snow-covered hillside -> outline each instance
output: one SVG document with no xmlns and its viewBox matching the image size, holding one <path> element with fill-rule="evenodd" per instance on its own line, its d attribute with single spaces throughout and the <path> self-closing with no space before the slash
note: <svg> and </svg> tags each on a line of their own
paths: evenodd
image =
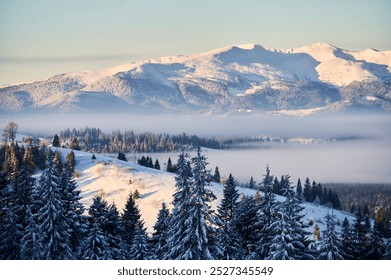
<svg viewBox="0 0 391 280">
<path fill-rule="evenodd" d="M 164 57 L 125 64 L 104 70 L 75 72 L 55 76 L 43 81 L 0 88 L 0 111 L 11 111 L 40 110 L 47 111 L 98 111 L 102 109 L 116 111 L 136 112 L 155 111 L 189 111 L 221 113 L 234 112 L 255 112 L 289 110 L 306 110 L 310 112 L 343 110 L 347 108 L 366 107 L 388 110 L 391 108 L 391 51 L 366 50 L 359 52 L 348 51 L 323 43 L 319 43 L 293 49 L 270 49 L 257 45 L 241 45 L 227 47 L 196 55 Z"/>
<path fill-rule="evenodd" d="M 147 228 L 151 231 L 156 220 L 157 214 L 162 202 L 171 203 L 173 194 L 175 191 L 175 175 L 170 173 L 145 167 L 102 155 L 96 155 L 96 159 L 92 160 L 92 154 L 84 152 L 75 151 L 76 161 L 75 169 L 78 176 L 77 183 L 81 191 L 82 201 L 87 208 L 91 205 L 93 196 L 101 195 L 110 203 L 114 202 L 117 206 L 119 210 L 123 209 L 130 192 L 137 190 L 140 194 L 140 199 L 136 200 Z M 324 218 L 331 209 L 314 205 L 309 203 L 305 203 L 305 221 L 306 225 L 311 220 L 319 225 L 321 230 L 325 229 Z M 212 202 L 212 206 L 215 210 L 223 195 L 223 186 L 215 183 L 210 187 L 218 199 Z M 334 210 L 334 214 L 341 223 L 346 216 L 352 224 L 354 218 L 350 214 Z M 239 192 L 248 195 L 254 195 L 256 191 L 245 188 L 239 188 Z M 69 150 L 65 149 L 60 149 L 61 154 L 65 157 Z M 313 233 L 313 225 L 309 225 L 307 229 L 309 233 Z M 285 198 L 277 196 L 277 199 L 281 201 Z"/>
</svg>

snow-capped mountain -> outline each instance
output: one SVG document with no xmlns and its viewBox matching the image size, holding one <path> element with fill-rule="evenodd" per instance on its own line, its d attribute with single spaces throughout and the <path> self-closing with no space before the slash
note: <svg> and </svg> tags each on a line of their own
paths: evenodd
<svg viewBox="0 0 391 280">
<path fill-rule="evenodd" d="M 81 71 L 54 76 L 46 80 L 0 88 L 0 111 L 82 111 L 148 112 L 153 111 L 227 113 L 276 111 L 306 113 L 364 108 L 391 111 L 391 51 L 379 51 L 370 49 L 358 52 L 344 50 L 322 42 L 303 47 L 291 49 L 270 49 L 257 45 L 244 45 L 232 46 L 195 55 L 165 57 L 126 64 L 98 71 Z"/>
</svg>

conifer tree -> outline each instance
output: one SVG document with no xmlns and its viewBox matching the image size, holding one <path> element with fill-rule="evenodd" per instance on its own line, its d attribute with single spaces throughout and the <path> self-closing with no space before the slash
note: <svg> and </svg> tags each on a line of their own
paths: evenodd
<svg viewBox="0 0 391 280">
<path fill-rule="evenodd" d="M 47 157 L 47 153 L 46 152 L 47 148 L 44 144 L 39 146 L 39 151 L 38 155 L 39 153 L 38 159 L 39 157 L 38 166 L 41 170 L 45 169 Z"/>
<path fill-rule="evenodd" d="M 31 165 L 32 158 L 31 149 L 26 149 L 24 153 L 23 159 L 20 164 L 17 177 L 18 178 L 13 187 L 14 196 L 13 201 L 15 209 L 15 213 L 17 217 L 17 223 L 21 225 L 24 230 L 27 226 L 29 222 L 26 216 L 27 212 L 27 208 L 32 206 L 32 200 L 33 194 L 35 190 L 35 178 L 33 178 L 33 169 Z"/>
<path fill-rule="evenodd" d="M 118 156 L 117 157 L 118 159 L 123 161 L 127 161 L 127 159 L 124 153 L 122 152 L 118 152 Z"/>
<path fill-rule="evenodd" d="M 379 260 L 383 259 L 384 256 L 386 251 L 386 247 L 384 243 L 382 238 L 381 238 L 377 227 L 375 226 L 371 232 L 369 238 L 369 240 L 367 240 L 366 252 L 365 257 L 366 260 Z"/>
<path fill-rule="evenodd" d="M 313 259 L 312 253 L 309 249 L 309 242 L 306 234 L 304 230 L 303 219 L 303 214 L 300 213 L 304 208 L 300 204 L 297 198 L 295 197 L 294 192 L 290 184 L 290 176 L 288 175 L 283 176 L 284 180 L 283 189 L 282 188 L 283 194 L 286 198 L 276 209 L 276 219 L 271 226 L 272 229 L 275 234 L 272 241 L 267 259 L 273 260 L 288 259 Z"/>
<path fill-rule="evenodd" d="M 2 165 L 2 171 L 5 176 L 6 176 L 7 180 L 11 179 L 10 178 L 9 174 L 11 173 L 11 147 L 8 145 L 6 145 L 4 149 L 4 159 Z"/>
<path fill-rule="evenodd" d="M 198 148 L 197 155 L 192 159 L 193 167 L 193 177 L 189 178 L 189 171 L 186 157 L 183 152 L 178 160 L 178 175 L 176 178 L 176 184 L 177 190 L 174 196 L 174 206 L 172 222 L 173 234 L 169 241 L 169 246 L 173 246 L 168 254 L 168 258 L 177 259 L 191 259 L 195 260 L 206 259 L 219 259 L 221 256 L 221 249 L 216 240 L 216 232 L 214 226 L 216 222 L 213 216 L 213 212 L 207 203 L 215 199 L 215 195 L 206 187 L 210 184 L 211 177 L 209 172 L 206 168 L 207 163 L 205 158 L 201 153 L 201 149 Z M 176 212 L 181 209 L 181 212 Z"/>
<path fill-rule="evenodd" d="M 106 223 L 104 224 L 103 231 L 107 238 L 107 242 L 110 249 L 110 253 L 113 260 L 119 260 L 126 259 L 126 254 L 124 246 L 122 239 L 122 231 L 123 233 L 121 222 L 121 218 L 116 206 L 113 202 L 108 208 Z"/>
<path fill-rule="evenodd" d="M 301 201 L 303 200 L 303 190 L 300 178 L 298 178 L 298 181 L 296 187 L 296 194 L 297 198 Z"/>
<path fill-rule="evenodd" d="M 8 204 L 4 209 L 3 207 L 4 214 L 4 218 L 3 218 L 0 237 L 1 237 L 0 242 L 0 259 L 7 260 L 15 260 L 20 259 L 21 241 L 23 234 L 23 229 L 21 224 L 17 220 L 18 218 L 15 211 L 16 207 L 12 204 Z"/>
<path fill-rule="evenodd" d="M 60 150 L 56 150 L 53 155 L 53 163 L 55 168 L 57 169 L 59 176 L 62 176 L 63 174 L 63 164 L 61 159 L 61 155 L 59 151 Z"/>
<path fill-rule="evenodd" d="M 385 208 L 383 207 L 379 207 L 375 213 L 374 225 L 377 229 L 380 236 L 381 237 L 388 237 L 388 236 L 390 229 L 390 222 L 386 215 Z"/>
<path fill-rule="evenodd" d="M 71 142 L 70 149 L 75 150 L 80 150 L 80 148 L 78 140 L 76 137 L 74 137 Z"/>
<path fill-rule="evenodd" d="M 274 221 L 275 215 L 275 210 L 276 204 L 275 194 L 273 191 L 273 177 L 270 173 L 269 166 L 266 166 L 266 173 L 260 185 L 260 189 L 263 194 L 263 197 L 259 205 L 260 213 L 259 222 L 260 226 L 259 239 L 257 246 L 257 251 L 261 258 L 263 259 L 267 257 L 270 249 L 271 241 L 274 235 L 271 226 Z"/>
<path fill-rule="evenodd" d="M 309 202 L 314 202 L 314 201 L 316 198 L 318 194 L 317 189 L 317 184 L 315 180 L 313 180 L 311 188 L 311 199 L 313 199 Z M 318 199 L 320 199 L 319 196 Z"/>
<path fill-rule="evenodd" d="M 208 204 L 217 198 L 212 191 L 207 188 L 210 184 L 211 178 L 210 171 L 206 169 L 207 164 L 205 156 L 201 154 L 201 148 L 198 148 L 196 156 L 192 158 L 193 172 L 193 176 L 191 179 L 191 186 L 189 216 L 186 221 L 187 227 L 185 231 L 185 246 L 184 259 L 194 259 L 199 260 L 206 259 L 211 260 L 220 258 L 222 253 L 219 245 L 216 239 L 216 232 L 215 227 L 216 223 L 213 212 Z"/>
<path fill-rule="evenodd" d="M 97 221 L 101 223 L 100 229 L 101 228 L 102 230 L 104 225 L 107 221 L 108 210 L 109 208 L 107 201 L 101 196 L 93 196 L 93 201 L 88 210 L 89 217 L 88 218 L 88 222 L 91 226 Z"/>
<path fill-rule="evenodd" d="M 218 166 L 216 166 L 213 177 L 213 181 L 219 183 L 220 183 L 221 178 Z"/>
<path fill-rule="evenodd" d="M 73 174 L 74 171 L 75 165 L 75 155 L 72 149 L 67 155 L 66 158 L 66 168 L 70 170 Z"/>
<path fill-rule="evenodd" d="M 365 230 L 363 222 L 363 218 L 362 213 L 360 207 L 357 212 L 355 221 L 354 226 L 354 230 L 353 241 L 354 239 L 353 246 L 353 257 L 356 259 L 362 259 L 362 258 L 365 254 L 365 249 L 366 241 Z"/>
<path fill-rule="evenodd" d="M 85 210 L 85 208 L 81 202 L 80 190 L 77 189 L 77 185 L 73 176 L 72 167 L 66 164 L 66 168 L 62 180 L 62 186 L 61 191 L 63 198 L 63 209 L 67 224 L 69 225 L 70 241 L 70 245 L 76 259 L 80 256 L 83 245 L 86 233 L 87 233 L 86 218 L 83 214 Z"/>
<path fill-rule="evenodd" d="M 155 169 L 160 170 L 160 164 L 158 158 L 157 160 L 156 158 L 155 163 L 153 167 Z"/>
<path fill-rule="evenodd" d="M 364 234 L 369 234 L 371 230 L 370 216 L 369 209 L 368 205 L 366 203 L 363 210 L 364 224 Z"/>
<path fill-rule="evenodd" d="M 29 221 L 29 223 L 25 230 L 25 234 L 21 241 L 21 259 L 26 260 L 37 260 L 42 259 L 43 256 L 41 254 L 43 251 L 43 240 L 44 236 L 42 232 L 37 224 L 34 216 L 31 211 L 30 207 L 28 207 L 27 212 L 27 218 Z"/>
<path fill-rule="evenodd" d="M 167 172 L 173 172 L 173 167 L 172 162 L 170 157 L 169 157 L 167 162 L 166 169 Z"/>
<path fill-rule="evenodd" d="M 167 208 L 165 203 L 163 202 L 158 214 L 157 220 L 154 226 L 154 230 L 151 242 L 153 247 L 154 254 L 154 258 L 160 260 L 164 259 L 165 256 L 167 252 L 167 248 L 166 244 L 169 237 L 170 223 L 170 214 L 168 208 Z"/>
<path fill-rule="evenodd" d="M 30 150 L 20 149 L 19 151 L 14 144 L 11 144 L 8 156 L 9 156 L 8 160 L 10 164 L 10 170 L 9 181 L 3 181 L 5 185 L 0 189 L 1 195 L 0 214 L 1 218 L 0 227 L 0 257 L 4 259 L 20 259 L 21 240 L 24 234 L 29 222 L 26 216 L 27 208 L 31 206 L 32 202 L 32 196 L 34 188 L 35 180 L 32 176 L 32 171 L 28 162 L 31 160 L 31 155 Z M 22 160 L 21 155 L 17 155 L 18 152 L 25 153 Z"/>
<path fill-rule="evenodd" d="M 132 193 L 130 193 L 126 202 L 125 207 L 121 216 L 122 227 L 123 231 L 122 240 L 123 240 L 125 244 L 123 245 L 130 247 L 132 243 L 137 224 L 141 222 L 141 215 L 138 207 L 135 202 L 135 200 Z"/>
<path fill-rule="evenodd" d="M 350 260 L 354 259 L 354 255 L 353 246 L 354 246 L 353 241 L 353 234 L 351 229 L 350 228 L 349 220 L 345 217 L 345 218 L 342 224 L 341 241 L 341 251 L 342 255 L 345 260 Z"/>
<path fill-rule="evenodd" d="M 112 260 L 112 257 L 110 253 L 109 246 L 107 239 L 102 230 L 100 220 L 95 220 L 89 229 L 87 238 L 84 246 L 83 251 L 82 259 L 87 260 Z"/>
<path fill-rule="evenodd" d="M 191 187 L 191 184 L 189 175 L 191 172 L 187 163 L 189 160 L 189 155 L 182 151 L 178 158 L 177 165 L 177 173 L 175 179 L 175 184 L 176 190 L 173 196 L 173 207 L 172 216 L 170 224 L 171 230 L 170 228 L 169 238 L 166 245 L 167 249 L 165 249 L 167 253 L 164 259 L 181 259 L 183 254 L 185 245 L 183 241 L 185 237 L 185 232 L 187 227 L 185 223 L 188 219 L 189 215 Z"/>
<path fill-rule="evenodd" d="M 137 223 L 134 231 L 132 243 L 130 249 L 129 259 L 134 260 L 151 260 L 152 256 L 151 251 L 149 247 L 148 238 L 146 234 L 146 230 L 144 227 L 144 223 L 141 221 Z"/>
<path fill-rule="evenodd" d="M 114 204 L 108 205 L 107 201 L 100 196 L 93 197 L 93 202 L 90 207 L 89 212 L 90 217 L 88 218 L 89 230 L 91 236 L 91 230 L 96 231 L 94 234 L 99 234 L 100 230 L 103 236 L 101 239 L 101 246 L 104 250 L 102 249 L 106 256 L 105 258 L 114 259 L 125 259 L 125 246 L 123 246 L 122 236 L 121 236 L 123 232 L 119 214 L 117 209 Z M 94 230 L 93 227 L 98 227 Z M 95 226 L 95 222 L 97 225 Z"/>
<path fill-rule="evenodd" d="M 23 163 L 31 174 L 32 174 L 36 166 L 34 156 L 33 150 L 31 147 L 26 149 L 23 158 Z"/>
<path fill-rule="evenodd" d="M 278 195 L 282 195 L 281 185 L 283 182 L 278 181 L 278 178 L 276 177 L 274 178 L 273 187 L 273 193 L 274 193 Z M 282 178 L 283 180 L 283 177 Z"/>
<path fill-rule="evenodd" d="M 311 188 L 311 184 L 309 178 L 307 177 L 305 181 L 303 192 L 303 194 L 305 201 L 310 202 L 314 201 L 313 200 L 312 192 Z"/>
<path fill-rule="evenodd" d="M 222 248 L 223 259 L 229 260 L 232 259 L 244 259 L 244 251 L 242 247 L 239 235 L 233 225 L 233 220 L 235 211 L 239 202 L 238 201 L 239 196 L 238 192 L 236 188 L 236 182 L 231 173 L 224 185 L 223 195 L 223 199 L 218 207 L 218 222 L 219 226 L 218 237 L 219 242 Z"/>
<path fill-rule="evenodd" d="M 318 247 L 319 254 L 318 259 L 327 260 L 342 260 L 343 258 L 341 250 L 341 242 L 336 231 L 335 224 L 335 216 L 332 214 L 328 214 L 325 216 L 327 229 L 323 233 L 323 237 Z"/>
<path fill-rule="evenodd" d="M 36 220 L 38 225 L 43 233 L 43 240 L 42 257 L 49 260 L 56 259 L 72 259 L 72 254 L 70 246 L 70 228 L 67 222 L 66 216 L 64 214 L 64 204 L 63 197 L 61 193 L 61 177 L 54 161 L 54 157 L 50 150 L 49 151 L 46 164 L 46 168 L 42 173 L 37 193 L 37 206 L 38 211 L 36 215 Z"/>
<path fill-rule="evenodd" d="M 257 205 L 252 197 L 242 196 L 241 200 L 235 210 L 232 224 L 235 230 L 239 236 L 239 241 L 241 241 L 243 250 L 245 251 L 245 258 L 249 258 L 252 259 L 257 258 L 255 255 L 258 250 L 259 235 L 260 227 L 259 219 L 258 215 L 259 205 Z"/>
<path fill-rule="evenodd" d="M 4 215 L 5 215 L 4 211 L 7 204 L 7 193 L 9 190 L 8 179 L 5 173 L 3 173 L 0 169 L 0 227 L 1 229 L 4 219 Z"/>
<path fill-rule="evenodd" d="M 249 183 L 249 188 L 251 189 L 255 189 L 255 182 L 253 178 L 253 176 L 251 176 Z"/>
<path fill-rule="evenodd" d="M 53 139 L 52 146 L 55 147 L 60 147 L 60 142 L 59 138 L 57 134 L 56 133 Z"/>
</svg>

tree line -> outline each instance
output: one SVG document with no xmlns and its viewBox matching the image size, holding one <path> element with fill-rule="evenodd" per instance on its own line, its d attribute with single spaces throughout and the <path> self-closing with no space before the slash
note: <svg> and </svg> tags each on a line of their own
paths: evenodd
<svg viewBox="0 0 391 280">
<path fill-rule="evenodd" d="M 185 133 L 175 134 L 145 132 L 137 133 L 131 130 L 120 131 L 119 129 L 114 130 L 110 133 L 104 133 L 100 128 L 94 128 L 87 127 L 78 129 L 69 129 L 61 130 L 59 134 L 55 134 L 53 138 L 53 146 L 73 149 L 77 150 L 80 149 L 84 151 L 102 153 L 116 153 L 120 152 L 127 153 L 173 152 L 179 152 L 184 149 L 191 150 L 197 147 L 204 147 L 214 149 L 227 149 L 232 147 L 239 148 L 250 148 L 253 146 L 239 145 L 234 144 L 257 142 L 280 142 L 286 140 L 281 138 L 261 137 L 245 137 L 229 138 L 207 137 L 202 137 L 195 135 L 190 135 Z"/>
<path fill-rule="evenodd" d="M 167 152 L 177 152 L 183 149 L 192 149 L 196 147 L 201 146 L 210 148 L 219 149 L 224 146 L 224 141 L 220 139 L 212 137 L 199 137 L 195 135 L 189 135 L 185 133 L 171 135 L 166 133 L 159 134 L 150 132 L 137 133 L 131 130 L 126 130 L 122 132 L 117 129 L 108 134 L 97 128 L 92 128 L 87 127 L 79 129 L 68 129 L 62 130 L 59 134 L 54 136 L 55 141 L 52 146 L 71 148 L 72 142 L 77 141 L 80 149 L 91 152 L 104 153 L 116 153 L 120 152 L 127 153 Z"/>
<path fill-rule="evenodd" d="M 5 146 L 6 154 L 0 176 L 0 259 L 132 259 L 136 260 L 161 259 L 272 259 L 391 259 L 391 242 L 380 235 L 377 222 L 373 227 L 367 223 L 360 210 L 357 214 L 354 224 L 350 225 L 347 219 L 343 221 L 341 233 L 336 228 L 337 221 L 332 211 L 325 217 L 327 229 L 319 236 L 319 240 L 311 239 L 305 229 L 308 225 L 304 223 L 303 206 L 293 189 L 289 175 L 283 175 L 285 183 L 282 187 L 283 200 L 279 201 L 273 191 L 273 179 L 268 166 L 255 196 L 240 195 L 237 188 L 237 182 L 231 174 L 224 183 L 223 197 L 216 211 L 212 210 L 210 203 L 217 198 L 210 187 L 213 177 L 207 167 L 208 163 L 200 148 L 192 159 L 185 151 L 180 154 L 176 163 L 175 188 L 171 212 L 163 202 L 151 234 L 146 231 L 137 203 L 137 196 L 130 193 L 123 210 L 119 211 L 114 203 L 110 204 L 101 196 L 95 196 L 88 209 L 80 202 L 81 196 L 73 176 L 74 164 L 74 152 L 69 152 L 64 163 L 58 150 L 46 148 L 45 164 L 39 180 L 35 180 L 32 167 L 34 162 L 31 149 L 19 149 L 13 144 Z"/>
<path fill-rule="evenodd" d="M 387 184 L 327 184 L 327 187 L 331 189 L 341 197 L 341 209 L 356 215 L 360 209 L 366 215 L 375 220 L 383 223 L 385 229 L 389 229 L 391 218 L 391 185 Z"/>
</svg>

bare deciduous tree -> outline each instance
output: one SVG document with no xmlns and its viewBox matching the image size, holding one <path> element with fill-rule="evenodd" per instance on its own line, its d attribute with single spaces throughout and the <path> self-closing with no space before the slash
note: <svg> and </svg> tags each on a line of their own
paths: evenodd
<svg viewBox="0 0 391 280">
<path fill-rule="evenodd" d="M 15 140 L 18 128 L 18 124 L 13 121 L 9 121 L 5 127 L 4 126 L 3 132 L 3 136 L 5 141 L 9 141 L 14 142 L 14 140 Z"/>
</svg>

